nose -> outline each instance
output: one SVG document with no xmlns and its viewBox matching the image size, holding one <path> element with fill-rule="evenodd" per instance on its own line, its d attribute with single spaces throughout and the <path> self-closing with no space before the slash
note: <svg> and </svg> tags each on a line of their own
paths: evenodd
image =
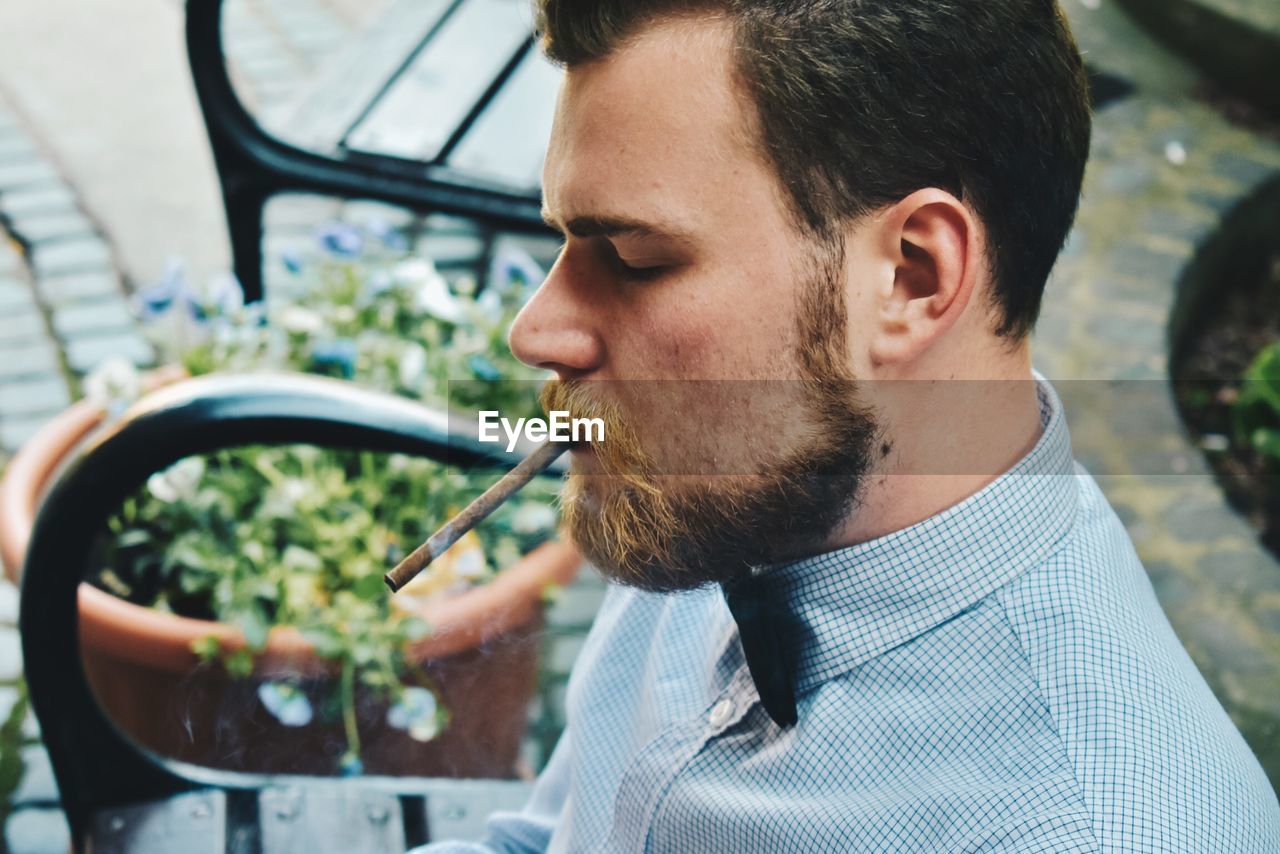
<svg viewBox="0 0 1280 854">
<path fill-rule="evenodd" d="M 509 333 L 509 347 L 519 360 L 531 366 L 556 372 L 561 380 L 582 379 L 600 368 L 604 359 L 605 348 L 600 334 L 599 311 L 583 275 L 575 275 L 574 264 L 567 258 L 568 252 L 562 252 L 542 284 L 515 318 Z"/>
</svg>

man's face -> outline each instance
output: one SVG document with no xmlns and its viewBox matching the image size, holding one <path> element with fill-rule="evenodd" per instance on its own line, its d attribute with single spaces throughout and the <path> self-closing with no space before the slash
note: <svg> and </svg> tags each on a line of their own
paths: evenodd
<svg viewBox="0 0 1280 854">
<path fill-rule="evenodd" d="M 656 25 L 603 60 L 568 70 L 560 96 L 542 182 L 547 220 L 566 233 L 566 245 L 547 279 L 513 325 L 510 345 L 521 360 L 558 373 L 544 398 L 546 406 L 607 419 L 604 444 L 576 452 L 564 497 L 566 528 L 585 553 L 604 573 L 649 589 L 680 589 L 740 577 L 747 564 L 769 562 L 820 547 L 822 539 L 849 512 L 875 426 L 854 399 L 844 304 L 847 257 L 837 250 L 820 251 L 795 232 L 771 167 L 757 150 L 750 103 L 733 73 L 730 27 L 722 22 L 685 18 Z"/>
</svg>

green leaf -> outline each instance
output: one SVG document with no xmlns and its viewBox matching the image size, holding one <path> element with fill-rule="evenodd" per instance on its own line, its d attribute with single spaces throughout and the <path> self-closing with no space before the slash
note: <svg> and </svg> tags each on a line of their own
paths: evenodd
<svg viewBox="0 0 1280 854">
<path fill-rule="evenodd" d="M 1254 449 L 1266 456 L 1280 461 L 1280 429 L 1258 428 L 1250 435 L 1250 443 Z"/>
<path fill-rule="evenodd" d="M 191 642 L 191 651 L 203 661 L 208 661 L 217 657 L 221 651 L 221 646 L 218 638 L 213 635 L 198 638 Z"/>
<path fill-rule="evenodd" d="M 265 649 L 270 627 L 270 623 L 260 608 L 256 606 L 250 606 L 240 615 L 237 622 L 246 639 L 251 650 L 258 651 Z"/>
<path fill-rule="evenodd" d="M 151 539 L 151 534 L 146 529 L 135 529 L 124 530 L 117 538 L 116 543 L 121 548 L 131 548 L 147 544 Z"/>
<path fill-rule="evenodd" d="M 10 709 L 6 720 L 0 726 L 0 827 L 3 825 L 11 808 L 10 803 L 12 795 L 17 789 L 24 775 L 26 766 L 22 750 L 23 735 L 22 731 L 28 708 L 28 699 L 25 683 L 18 683 L 18 697 Z"/>
<path fill-rule="evenodd" d="M 344 657 L 346 653 L 346 641 L 343 636 L 328 628 L 315 628 L 310 627 L 301 629 L 302 636 L 314 646 L 318 655 L 323 658 L 332 660 Z"/>
<path fill-rule="evenodd" d="M 1232 419 L 1237 441 L 1246 442 L 1265 455 L 1274 458 L 1280 457 L 1267 435 L 1280 426 L 1280 341 L 1263 349 L 1246 371 L 1238 397 L 1232 408 Z"/>
<path fill-rule="evenodd" d="M 239 678 L 249 677 L 253 670 L 253 654 L 247 649 L 239 649 L 223 658 L 224 665 L 230 675 Z"/>
<path fill-rule="evenodd" d="M 375 602 L 382 599 L 386 599 L 389 595 L 389 591 L 381 574 L 371 573 L 362 576 L 357 580 L 353 588 L 353 592 L 364 601 Z"/>
<path fill-rule="evenodd" d="M 560 597 L 562 593 L 562 587 L 557 584 L 553 583 L 545 586 L 541 592 L 541 600 L 544 605 L 553 605 Z"/>
</svg>

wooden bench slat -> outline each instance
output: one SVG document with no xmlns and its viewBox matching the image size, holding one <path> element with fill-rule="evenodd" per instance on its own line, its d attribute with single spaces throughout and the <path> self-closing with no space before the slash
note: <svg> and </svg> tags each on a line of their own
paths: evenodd
<svg viewBox="0 0 1280 854">
<path fill-rule="evenodd" d="M 551 130 L 555 101 L 563 71 L 548 60 L 536 46 L 531 46 L 511 76 L 460 141 L 446 161 L 451 168 L 487 180 L 492 180 L 518 190 L 536 191 L 540 188 L 542 163 L 545 156 Z"/>
<path fill-rule="evenodd" d="M 468 0 L 454 10 L 410 64 L 387 89 L 342 143 L 349 150 L 413 160 L 432 162 L 532 32 L 528 0 Z"/>
<path fill-rule="evenodd" d="M 364 114 L 369 105 L 388 84 L 453 4 L 453 0 L 397 0 L 342 53 L 327 63 L 279 126 L 289 142 L 305 149 L 327 154 L 334 153 L 343 138 Z"/>
</svg>

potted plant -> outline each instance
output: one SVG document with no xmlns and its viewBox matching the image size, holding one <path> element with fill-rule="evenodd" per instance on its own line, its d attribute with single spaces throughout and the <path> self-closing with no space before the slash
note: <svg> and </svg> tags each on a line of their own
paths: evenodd
<svg viewBox="0 0 1280 854">
<path fill-rule="evenodd" d="M 112 518 L 80 595 L 81 646 L 88 678 L 108 714 L 134 739 L 161 754 L 213 767 L 260 772 L 513 776 L 529 700 L 534 689 L 542 601 L 573 576 L 581 559 L 555 538 L 555 483 L 527 488 L 393 600 L 381 582 L 382 573 L 491 482 L 495 474 L 459 472 L 432 460 L 363 451 L 284 445 L 241 447 L 183 460 L 152 477 Z M 409 257 L 394 236 L 334 225 L 320 234 L 329 255 L 309 262 L 289 261 L 293 279 L 264 305 L 242 306 L 234 280 L 219 279 L 197 292 L 176 269 L 140 296 L 140 310 L 161 349 L 177 361 L 166 370 L 143 378 L 121 362 L 107 363 L 86 380 L 86 398 L 56 419 L 15 457 L 0 489 L 0 553 L 11 576 L 21 567 L 39 497 L 90 432 L 122 414 L 147 386 L 222 371 L 291 370 L 334 376 L 436 406 L 532 413 L 538 375 L 516 362 L 505 348 L 504 329 L 541 273 L 521 253 L 499 257 L 482 288 L 469 276 L 448 283 L 427 260 Z"/>
</svg>

